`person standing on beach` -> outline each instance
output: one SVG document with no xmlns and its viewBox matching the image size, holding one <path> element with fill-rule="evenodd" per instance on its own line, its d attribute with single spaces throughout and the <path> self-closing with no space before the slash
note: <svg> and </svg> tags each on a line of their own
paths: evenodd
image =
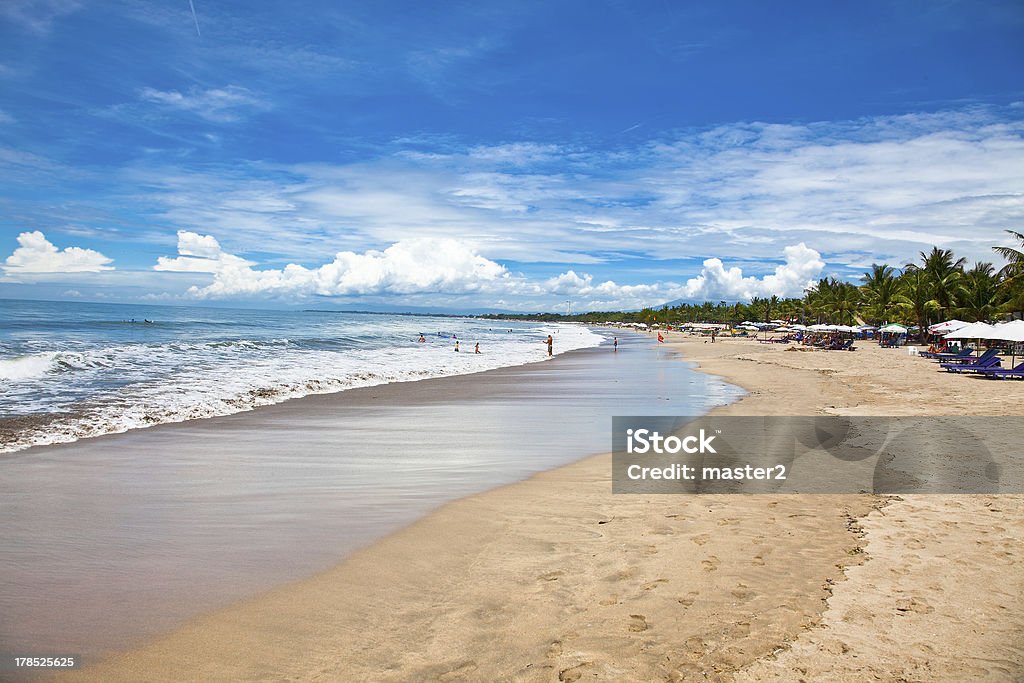
<svg viewBox="0 0 1024 683">
<path fill-rule="evenodd" d="M 617 353 L 617 346 L 618 344 L 617 337 L 614 337 L 613 340 L 613 351 L 616 351 Z"/>
<path fill-rule="evenodd" d="M 553 337 L 549 334 L 546 340 L 548 356 L 551 357 L 553 354 Z"/>
<path fill-rule="evenodd" d="M 478 341 L 475 345 L 475 349 L 474 353 L 476 354 L 480 354 L 479 342 Z"/>
<path fill-rule="evenodd" d="M 455 352 L 459 352 L 459 341 L 456 341 L 455 343 L 454 350 Z"/>
</svg>

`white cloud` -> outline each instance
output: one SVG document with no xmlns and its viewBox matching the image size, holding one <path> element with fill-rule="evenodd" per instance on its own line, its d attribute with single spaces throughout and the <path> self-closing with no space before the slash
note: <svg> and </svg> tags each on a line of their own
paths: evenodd
<svg viewBox="0 0 1024 683">
<path fill-rule="evenodd" d="M 330 248 L 357 251 L 419 237 L 454 237 L 471 241 L 492 259 L 579 265 L 613 262 L 621 256 L 659 261 L 705 259 L 777 259 L 784 246 L 803 242 L 838 265 L 836 254 L 859 253 L 858 262 L 896 255 L 903 262 L 935 244 L 953 248 L 972 260 L 993 258 L 990 246 L 1001 243 L 1004 227 L 1024 220 L 1024 130 L 1020 124 L 983 111 L 966 111 L 802 125 L 739 123 L 614 150 L 555 147 L 527 141 L 459 149 L 447 138 L 428 151 L 411 154 L 405 148 L 428 149 L 429 139 L 399 143 L 393 154 L 348 165 L 249 163 L 218 175 L 142 168 L 123 181 L 156 189 L 138 198 L 149 207 L 163 207 L 162 219 L 185 228 L 231 233 L 236 242 L 252 248 L 272 242 L 284 259 L 310 259 Z"/>
<path fill-rule="evenodd" d="M 210 121 L 222 123 L 237 121 L 241 116 L 242 112 L 262 109 L 266 108 L 266 104 L 244 87 L 230 85 L 223 88 L 202 90 L 194 89 L 184 94 L 176 90 L 162 91 L 147 87 L 142 89 L 139 94 L 142 99 L 174 109 L 190 112 Z"/>
<path fill-rule="evenodd" d="M 6 259 L 4 269 L 7 275 L 61 273 L 80 273 L 113 270 L 108 264 L 113 260 L 96 251 L 72 246 L 61 250 L 47 240 L 44 234 L 39 231 L 19 233 L 17 240 L 20 246 Z"/>
<path fill-rule="evenodd" d="M 255 263 L 222 251 L 218 242 L 214 237 L 183 230 L 178 232 L 178 258 L 160 257 L 153 270 L 175 272 L 216 273 L 233 269 L 244 269 L 256 264 Z"/>
<path fill-rule="evenodd" d="M 426 238 L 405 240 L 394 244 L 382 251 L 371 250 L 361 253 L 346 251 L 337 253 L 333 261 L 312 269 L 291 263 L 282 269 L 253 269 L 254 263 L 223 251 L 214 237 L 181 230 L 178 234 L 179 257 L 160 257 L 154 270 L 213 273 L 213 283 L 203 287 L 193 286 L 188 293 L 198 298 L 259 295 L 263 294 L 301 296 L 311 295 L 334 296 L 377 294 L 399 295 L 444 292 L 463 294 L 474 292 L 508 278 L 509 274 L 503 266 L 481 256 L 465 243 L 452 239 Z"/>
<path fill-rule="evenodd" d="M 798 297 L 817 280 L 825 265 L 817 251 L 802 243 L 784 248 L 785 263 L 776 267 L 774 273 L 760 278 L 744 276 L 741 267 L 725 268 L 723 262 L 717 258 L 706 259 L 699 275 L 687 281 L 685 286 L 678 292 L 679 298 L 694 299 L 723 299 L 727 300 L 746 299 L 758 296 Z"/>
<path fill-rule="evenodd" d="M 816 282 L 825 266 L 818 252 L 802 243 L 784 247 L 785 263 L 777 266 L 773 273 L 760 277 L 744 276 L 742 268 L 734 266 L 727 269 L 720 258 L 705 259 L 700 273 L 681 285 L 669 282 L 645 284 L 622 285 L 610 280 L 595 285 L 591 275 L 570 270 L 544 281 L 540 287 L 534 288 L 535 293 L 545 292 L 561 296 L 575 297 L 585 303 L 611 305 L 618 307 L 638 307 L 655 305 L 677 299 L 702 301 L 707 300 L 746 300 L 755 296 L 801 297 L 805 289 Z"/>
</svg>

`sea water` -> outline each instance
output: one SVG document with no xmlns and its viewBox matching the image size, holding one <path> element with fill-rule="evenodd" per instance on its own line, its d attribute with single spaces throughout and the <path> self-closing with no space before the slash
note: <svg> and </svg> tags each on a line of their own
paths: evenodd
<svg viewBox="0 0 1024 683">
<path fill-rule="evenodd" d="M 263 311 L 184 307 L 45 302 L 0 300 L 0 453 L 155 425 L 236 413 L 306 395 L 337 392 L 357 387 L 462 374 L 541 361 L 547 357 L 546 336 L 553 335 L 555 354 L 597 345 L 602 338 L 581 326 L 500 321 L 468 318 L 309 311 Z"/>
</svg>

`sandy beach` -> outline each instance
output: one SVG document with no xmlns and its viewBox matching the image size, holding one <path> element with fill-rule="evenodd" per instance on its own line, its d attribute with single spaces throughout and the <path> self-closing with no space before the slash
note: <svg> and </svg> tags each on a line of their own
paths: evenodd
<svg viewBox="0 0 1024 683">
<path fill-rule="evenodd" d="M 202 617 L 123 655 L 65 676 L 66 680 L 99 681 L 334 681 L 495 681 L 753 681 L 763 680 L 852 681 L 1019 680 L 1024 673 L 1024 579 L 1016 569 L 1024 553 L 1024 496 L 737 495 L 733 496 L 611 495 L 609 455 L 601 455 L 536 475 L 527 480 L 450 503 L 311 579 L 293 583 Z M 719 410 L 730 415 L 867 415 L 1020 414 L 1024 382 L 991 382 L 939 373 L 930 362 L 866 343 L 855 353 L 804 351 L 731 338 L 713 344 L 669 334 L 668 343 L 701 368 L 749 391 L 745 398 Z"/>
</svg>

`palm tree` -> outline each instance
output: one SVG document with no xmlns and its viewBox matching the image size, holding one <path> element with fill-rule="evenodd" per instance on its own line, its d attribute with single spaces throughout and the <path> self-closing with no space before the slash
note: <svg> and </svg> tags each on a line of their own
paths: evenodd
<svg viewBox="0 0 1024 683">
<path fill-rule="evenodd" d="M 930 253 L 920 252 L 922 263 L 921 269 L 925 272 L 929 284 L 932 290 L 932 299 L 937 302 L 939 310 L 945 318 L 956 305 L 958 297 L 962 295 L 963 266 L 966 262 L 966 258 L 955 259 L 952 250 L 933 247 Z M 907 267 L 918 267 L 911 264 Z"/>
<path fill-rule="evenodd" d="M 992 247 L 995 251 L 1008 262 L 998 273 L 1000 293 L 1005 302 L 1001 310 L 1013 314 L 1024 311 L 1024 233 L 1011 230 L 1005 230 L 1020 243 L 1020 248 L 1001 246 Z"/>
<path fill-rule="evenodd" d="M 923 333 L 928 324 L 929 314 L 939 309 L 939 303 L 932 298 L 932 287 L 927 276 L 923 270 L 915 267 L 906 270 L 900 278 L 900 292 L 897 299 L 897 304 L 900 310 L 904 312 L 908 319 L 915 321 L 919 328 L 919 335 Z"/>
<path fill-rule="evenodd" d="M 864 282 L 862 288 L 865 302 L 868 306 L 865 312 L 869 321 L 873 323 L 882 323 L 888 321 L 890 314 L 896 309 L 896 301 L 899 291 L 896 271 L 890 266 L 882 264 L 872 264 L 870 273 L 866 273 L 862 278 Z"/>
<path fill-rule="evenodd" d="M 994 316 L 998 308 L 1000 293 L 997 280 L 994 275 L 995 269 L 991 263 L 977 262 L 973 268 L 965 273 L 960 311 L 969 321 L 988 320 Z"/>
<path fill-rule="evenodd" d="M 992 248 L 1008 262 L 999 272 L 998 275 L 1006 280 L 1018 278 L 1024 275 L 1024 233 L 1017 232 L 1012 230 L 1005 230 L 1011 235 L 1020 242 L 1020 249 L 1014 247 L 998 246 Z"/>
</svg>

